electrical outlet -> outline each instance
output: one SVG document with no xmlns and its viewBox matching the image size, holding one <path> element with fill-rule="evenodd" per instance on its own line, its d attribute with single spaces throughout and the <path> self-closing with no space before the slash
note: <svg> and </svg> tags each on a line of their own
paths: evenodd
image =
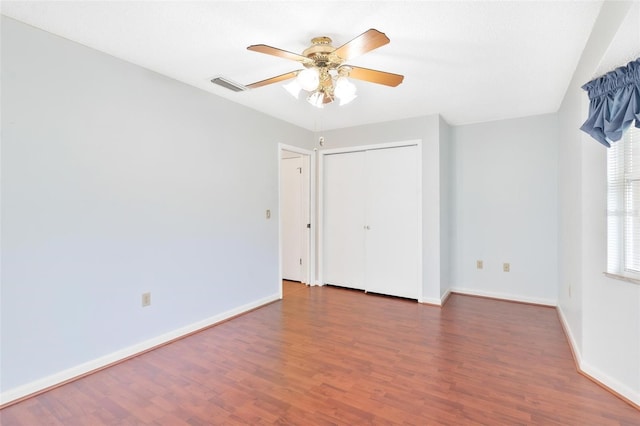
<svg viewBox="0 0 640 426">
<path fill-rule="evenodd" d="M 503 271 L 506 272 L 510 272 L 510 264 L 508 263 L 503 263 Z"/>
<path fill-rule="evenodd" d="M 147 292 L 142 294 L 142 307 L 150 306 L 151 302 L 151 293 L 149 292 Z"/>
<path fill-rule="evenodd" d="M 477 269 L 483 269 L 483 261 L 481 260 L 477 260 L 476 265 Z"/>
</svg>

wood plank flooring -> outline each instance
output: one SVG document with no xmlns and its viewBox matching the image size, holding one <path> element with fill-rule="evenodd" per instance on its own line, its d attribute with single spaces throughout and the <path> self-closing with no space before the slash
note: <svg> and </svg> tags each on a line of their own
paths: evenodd
<svg viewBox="0 0 640 426">
<path fill-rule="evenodd" d="M 330 287 L 308 287 L 301 284 L 285 282 L 285 299 L 2 410 L 0 423 L 4 426 L 23 425 L 206 425 L 231 424 L 362 425 L 370 424 L 461 425 L 640 425 L 639 411 L 577 373 L 555 309 L 458 295 L 452 295 L 443 309 L 409 301 Z"/>
</svg>

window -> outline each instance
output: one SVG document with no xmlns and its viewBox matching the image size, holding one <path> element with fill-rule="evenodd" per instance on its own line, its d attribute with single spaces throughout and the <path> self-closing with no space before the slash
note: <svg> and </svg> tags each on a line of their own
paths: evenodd
<svg viewBox="0 0 640 426">
<path fill-rule="evenodd" d="M 616 275 L 640 281 L 640 130 L 632 125 L 625 133 L 622 140 L 613 144 L 607 151 L 608 198 L 607 202 L 608 216 L 608 253 L 607 272 Z"/>
</svg>

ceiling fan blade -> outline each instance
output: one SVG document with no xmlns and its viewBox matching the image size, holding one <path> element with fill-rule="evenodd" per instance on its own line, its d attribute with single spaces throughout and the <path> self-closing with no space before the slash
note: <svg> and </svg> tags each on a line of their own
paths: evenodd
<svg viewBox="0 0 640 426">
<path fill-rule="evenodd" d="M 390 42 L 389 38 L 383 33 L 374 29 L 369 29 L 367 31 L 341 46 L 333 52 L 336 55 L 346 61 L 352 58 L 363 54 L 380 47 Z"/>
<path fill-rule="evenodd" d="M 351 70 L 349 73 L 349 77 L 370 82 L 393 87 L 399 86 L 398 85 L 403 82 L 404 76 L 387 72 L 364 68 L 350 66 Z"/>
<path fill-rule="evenodd" d="M 287 73 L 267 79 L 263 80 L 245 86 L 252 89 L 279 82 L 290 79 L 296 77 L 299 71 L 300 70 Z"/>
<path fill-rule="evenodd" d="M 270 46 L 262 44 L 252 45 L 247 47 L 247 50 L 258 52 L 283 58 L 304 63 L 309 62 L 309 60 L 307 57 L 294 53 Z"/>
</svg>

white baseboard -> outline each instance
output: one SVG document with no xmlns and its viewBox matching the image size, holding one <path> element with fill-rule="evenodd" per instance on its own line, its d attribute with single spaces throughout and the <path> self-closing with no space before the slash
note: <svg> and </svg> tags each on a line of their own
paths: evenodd
<svg viewBox="0 0 640 426">
<path fill-rule="evenodd" d="M 449 292 L 468 295 L 485 297 L 504 300 L 548 306 L 553 307 L 557 307 L 557 299 L 548 299 L 532 297 L 510 294 L 493 292 L 481 291 L 472 289 L 456 287 L 452 287 Z"/>
<path fill-rule="evenodd" d="M 442 307 L 450 295 L 451 291 L 447 290 L 444 295 L 443 295 L 439 298 L 424 298 L 424 297 L 418 300 L 419 304 L 420 303 L 437 306 Z"/>
<path fill-rule="evenodd" d="M 632 389 L 625 385 L 610 377 L 596 368 L 590 365 L 586 362 L 582 361 L 579 366 L 581 372 L 603 385 L 607 388 L 625 398 L 633 403 L 637 406 L 640 406 L 640 394 L 636 392 Z"/>
<path fill-rule="evenodd" d="M 579 346 L 578 346 L 568 322 L 560 306 L 558 306 L 557 311 L 564 331 L 566 335 L 574 357 L 577 364 L 576 366 L 578 369 L 582 362 L 582 355 Z"/>
<path fill-rule="evenodd" d="M 189 334 L 211 326 L 238 315 L 252 310 L 280 299 L 280 294 L 274 294 L 195 323 L 172 331 L 98 358 L 23 385 L 0 393 L 0 406 L 65 382 L 113 364 Z"/>
<path fill-rule="evenodd" d="M 577 370 L 617 394 L 627 399 L 634 404 L 640 407 L 640 395 L 627 386 L 608 376 L 583 360 L 581 352 L 574 337 L 564 314 L 564 313 L 559 305 L 557 309 L 561 323 L 570 345 L 575 359 Z"/>
<path fill-rule="evenodd" d="M 446 303 L 447 299 L 451 296 L 451 290 L 449 289 L 447 289 L 445 293 L 441 296 L 441 299 L 440 306 L 442 306 Z"/>
</svg>

